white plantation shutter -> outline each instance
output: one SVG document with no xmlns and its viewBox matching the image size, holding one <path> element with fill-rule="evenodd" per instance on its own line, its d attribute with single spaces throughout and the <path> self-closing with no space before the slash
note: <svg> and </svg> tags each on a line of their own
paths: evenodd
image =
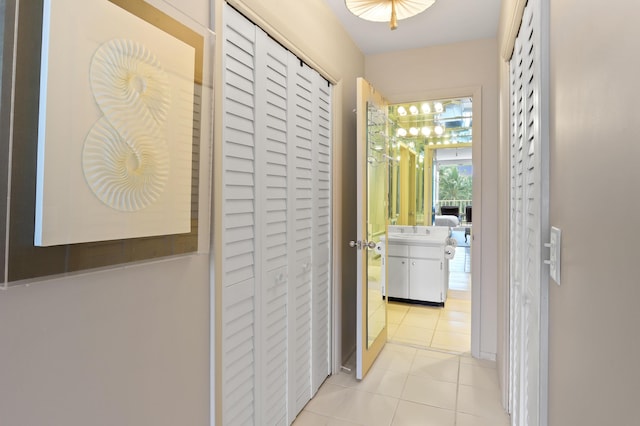
<svg viewBox="0 0 640 426">
<path fill-rule="evenodd" d="M 327 81 L 229 6 L 224 7 L 223 55 L 222 192 L 222 250 L 222 336 L 221 361 L 222 417 L 224 425 L 286 425 L 291 423 L 330 372 L 330 302 L 331 194 L 331 90 Z"/>
<path fill-rule="evenodd" d="M 290 261 L 295 279 L 292 286 L 293 296 L 293 307 L 290 325 L 293 330 L 290 367 L 293 374 L 291 408 L 298 413 L 312 396 L 311 379 L 312 351 L 312 238 L 314 222 L 313 199 L 313 185 L 314 181 L 313 164 L 314 141 L 313 134 L 313 107 L 312 82 L 315 72 L 292 55 L 290 61 L 291 77 L 289 81 L 289 119 L 292 124 L 290 138 L 291 168 L 293 176 L 292 187 L 294 191 L 292 195 L 290 228 L 292 237 L 292 257 Z"/>
<path fill-rule="evenodd" d="M 288 313 L 287 240 L 287 207 L 288 202 L 287 159 L 287 102 L 288 52 L 258 28 L 258 44 L 256 66 L 258 78 L 257 103 L 265 111 L 256 117 L 257 151 L 257 174 L 259 178 L 258 208 L 259 236 L 258 246 L 261 251 L 259 258 L 261 300 L 262 312 L 258 313 L 262 353 L 261 365 L 262 411 L 261 423 L 271 425 L 287 425 L 287 317 Z"/>
<path fill-rule="evenodd" d="M 256 421 L 254 392 L 255 374 L 255 291 L 256 287 L 255 266 L 255 230 L 256 226 L 255 191 L 255 68 L 255 35 L 254 26 L 236 13 L 226 13 L 223 53 L 224 85 L 222 92 L 224 107 L 223 119 L 222 176 L 223 222 L 224 232 L 217 237 L 222 239 L 222 262 L 219 266 L 222 270 L 222 373 L 222 415 L 226 425 L 251 425 Z"/>
<path fill-rule="evenodd" d="M 548 285 L 548 278 L 543 272 L 543 265 L 541 260 L 544 236 L 548 231 L 547 146 L 541 132 L 543 116 L 541 90 L 541 48 L 540 2 L 530 1 L 525 8 L 521 27 L 517 37 L 510 66 L 511 116 L 511 237 L 510 330 L 510 399 L 512 424 L 520 426 L 536 426 L 547 421 L 540 416 L 541 408 L 541 394 L 544 390 L 543 378 L 546 370 L 541 353 L 541 338 L 544 334 L 542 309 L 547 305 L 543 290 Z"/>
<path fill-rule="evenodd" d="M 321 76 L 316 75 L 314 88 L 315 106 L 315 120 L 314 191 L 314 206 L 313 210 L 316 218 L 313 230 L 313 292 L 312 296 L 313 304 L 312 333 L 313 337 L 312 348 L 312 390 L 314 394 L 330 373 L 330 348 L 329 344 L 330 334 L 330 287 L 331 265 L 330 261 L 331 245 L 331 149 L 331 103 L 330 86 Z"/>
</svg>

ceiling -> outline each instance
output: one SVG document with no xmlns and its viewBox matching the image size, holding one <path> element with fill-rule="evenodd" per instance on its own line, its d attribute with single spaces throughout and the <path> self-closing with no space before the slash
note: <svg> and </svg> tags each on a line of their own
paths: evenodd
<svg viewBox="0 0 640 426">
<path fill-rule="evenodd" d="M 344 0 L 325 0 L 361 51 L 366 55 L 438 45 L 448 44 L 472 40 L 497 37 L 501 0 L 436 0 L 435 4 L 422 13 L 414 17 L 399 21 L 397 30 L 390 31 L 388 23 L 371 22 L 355 17 L 347 8 Z"/>
</svg>

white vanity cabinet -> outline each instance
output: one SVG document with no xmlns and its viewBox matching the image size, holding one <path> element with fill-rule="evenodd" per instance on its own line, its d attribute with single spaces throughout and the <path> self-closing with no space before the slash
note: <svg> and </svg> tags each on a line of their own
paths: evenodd
<svg viewBox="0 0 640 426">
<path fill-rule="evenodd" d="M 445 239 L 436 239 L 432 237 L 404 236 L 399 237 L 389 234 L 388 242 L 386 246 L 387 254 L 387 283 L 386 288 L 389 299 L 398 299 L 440 305 L 444 305 L 448 290 L 449 272 L 448 261 L 445 257 Z"/>
<path fill-rule="evenodd" d="M 409 284 L 410 280 L 408 251 L 408 245 L 390 243 L 387 249 L 388 259 L 387 257 L 388 267 L 388 272 L 387 277 L 389 284 L 387 288 L 389 298 L 405 299 L 409 299 Z"/>
<path fill-rule="evenodd" d="M 415 245 L 409 247 L 409 299 L 419 301 L 438 303 L 444 304 L 448 287 L 448 262 L 444 258 L 444 245 L 432 246 L 422 246 Z"/>
</svg>

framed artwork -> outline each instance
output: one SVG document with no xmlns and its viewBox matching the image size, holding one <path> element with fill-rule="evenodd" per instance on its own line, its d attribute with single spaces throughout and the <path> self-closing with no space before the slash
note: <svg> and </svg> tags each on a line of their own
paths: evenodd
<svg viewBox="0 0 640 426">
<path fill-rule="evenodd" d="M 141 0 L 45 0 L 44 5 L 38 133 L 34 244 L 40 247 L 189 233 L 192 225 L 192 147 L 194 135 L 194 88 L 202 71 L 202 50 L 197 39 L 191 40 L 190 32 Z"/>
</svg>

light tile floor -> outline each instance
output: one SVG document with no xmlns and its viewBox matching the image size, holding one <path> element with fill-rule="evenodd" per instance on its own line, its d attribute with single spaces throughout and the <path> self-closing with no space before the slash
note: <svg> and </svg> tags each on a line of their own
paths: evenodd
<svg viewBox="0 0 640 426">
<path fill-rule="evenodd" d="M 509 418 L 501 406 L 498 378 L 494 362 L 474 359 L 469 355 L 470 345 L 471 302 L 470 256 L 469 248 L 458 247 L 455 260 L 450 266 L 450 291 L 444 308 L 397 303 L 387 304 L 388 342 L 363 381 L 355 380 L 355 364 L 352 359 L 346 367 L 350 370 L 329 377 L 312 400 L 307 405 L 294 422 L 294 426 L 352 426 L 356 425 L 377 426 L 509 426 Z"/>
<path fill-rule="evenodd" d="M 317 394 L 307 405 L 294 422 L 294 426 L 353 426 L 357 425 L 374 426 L 509 426 L 509 418 L 500 405 L 500 394 L 495 363 L 474 359 L 469 356 L 388 343 L 381 353 L 366 377 L 361 382 L 355 379 L 353 364 L 349 366 L 352 372 L 342 372 L 328 378 Z"/>
<path fill-rule="evenodd" d="M 470 264 L 470 247 L 457 247 L 455 257 L 450 263 L 450 288 L 444 308 L 420 305 L 391 302 L 387 303 L 387 315 L 388 337 L 389 341 L 413 346 L 419 348 L 431 348 L 459 353 L 470 353 L 471 335 L 471 273 L 465 271 Z"/>
</svg>

